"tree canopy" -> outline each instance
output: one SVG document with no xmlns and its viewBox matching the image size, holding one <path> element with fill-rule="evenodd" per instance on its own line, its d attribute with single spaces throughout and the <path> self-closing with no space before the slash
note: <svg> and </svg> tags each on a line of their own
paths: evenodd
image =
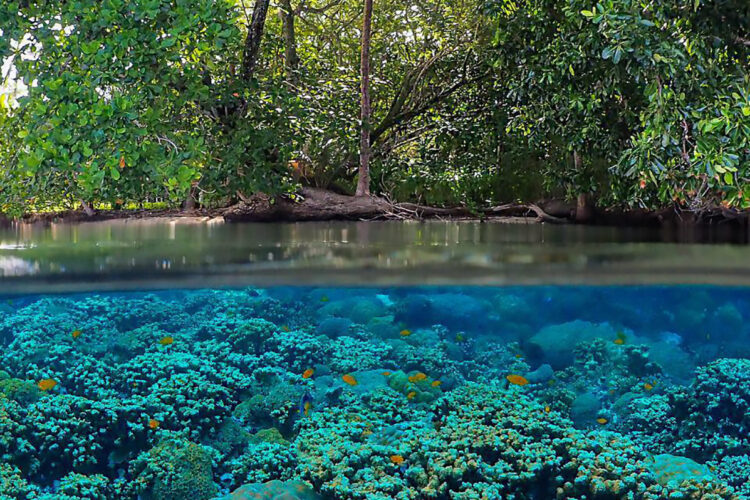
<svg viewBox="0 0 750 500">
<path fill-rule="evenodd" d="M 149 203 L 225 205 L 256 192 L 292 195 L 302 183 L 354 194 L 362 148 L 367 143 L 370 192 L 403 201 L 476 207 L 508 201 L 587 195 L 603 206 L 661 208 L 674 205 L 691 210 L 750 207 L 750 4 L 745 0 L 425 0 L 414 2 L 373 2 L 368 62 L 370 114 L 363 124 L 360 110 L 364 0 L 19 0 L 0 3 L 0 80 L 0 212 L 15 214 L 37 210 Z"/>
</svg>

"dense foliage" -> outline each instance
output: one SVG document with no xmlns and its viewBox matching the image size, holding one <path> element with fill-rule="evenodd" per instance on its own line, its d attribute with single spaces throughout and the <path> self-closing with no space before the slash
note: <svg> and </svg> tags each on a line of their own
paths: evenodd
<svg viewBox="0 0 750 500">
<path fill-rule="evenodd" d="M 376 2 L 373 15 L 372 56 L 371 190 L 395 199 L 472 206 L 552 196 L 592 195 L 601 205 L 657 208 L 675 204 L 695 211 L 715 207 L 750 208 L 750 4 L 744 0 L 430 0 L 422 2 Z M 0 57 L 6 89 L 0 97 L 0 211 L 13 212 L 66 207 L 148 202 L 225 204 L 252 192 L 284 193 L 302 182 L 353 193 L 359 153 L 360 36 L 362 0 L 277 0 L 269 5 L 257 67 L 251 75 L 245 72 L 247 31 L 258 2 L 237 0 L 20 0 L 0 4 Z M 21 82 L 25 92 L 9 92 Z"/>
</svg>

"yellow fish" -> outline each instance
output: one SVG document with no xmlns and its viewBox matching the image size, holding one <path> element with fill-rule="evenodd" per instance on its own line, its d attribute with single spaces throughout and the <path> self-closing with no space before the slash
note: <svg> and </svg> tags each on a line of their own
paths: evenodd
<svg viewBox="0 0 750 500">
<path fill-rule="evenodd" d="M 282 331 L 286 332 L 290 332 L 291 331 L 289 327 L 290 326 L 284 325 L 283 324 L 281 328 L 282 330 Z"/>
<path fill-rule="evenodd" d="M 342 376 L 342 380 L 347 384 L 351 386 L 355 386 L 359 384 L 358 383 L 357 381 L 353 376 L 349 374 L 346 374 Z"/>
<path fill-rule="evenodd" d="M 412 400 L 416 395 L 417 393 L 414 391 L 412 391 L 407 394 L 407 398 L 408 400 Z"/>
<path fill-rule="evenodd" d="M 649 383 L 645 383 L 643 386 L 643 388 L 647 391 L 651 391 L 654 387 L 653 385 Z"/>
<path fill-rule="evenodd" d="M 510 384 L 522 386 L 527 385 L 529 382 L 526 378 L 520 375 L 515 374 L 511 374 L 507 376 L 506 377 L 506 378 Z"/>
<path fill-rule="evenodd" d="M 303 372 L 302 376 L 304 379 L 308 379 L 309 378 L 314 374 L 314 370 L 311 368 L 309 368 Z"/>
<path fill-rule="evenodd" d="M 432 388 L 433 387 L 437 387 L 441 385 L 442 383 L 442 381 L 438 380 L 436 380 L 431 383 Z"/>
<path fill-rule="evenodd" d="M 173 344 L 174 340 L 172 336 L 165 336 L 159 340 L 159 344 L 163 345 L 164 346 Z"/>
<path fill-rule="evenodd" d="M 411 331 L 407 329 L 404 329 L 400 331 L 399 334 L 404 337 L 410 336 L 412 333 Z"/>
<path fill-rule="evenodd" d="M 608 420 L 605 418 L 604 418 L 601 417 L 596 419 L 596 422 L 600 424 L 600 425 L 604 425 L 608 423 Z"/>
<path fill-rule="evenodd" d="M 161 422 L 155 419 L 150 419 L 148 423 L 149 428 L 153 429 L 157 429 L 159 427 L 160 423 Z"/>
<path fill-rule="evenodd" d="M 79 330 L 74 330 L 71 334 L 71 336 L 75 339 L 77 339 L 83 333 Z"/>
<path fill-rule="evenodd" d="M 545 405 L 544 412 L 546 413 L 550 413 L 551 409 L 549 405 L 547 405 L 546 407 Z"/>
<path fill-rule="evenodd" d="M 43 379 L 39 381 L 37 385 L 41 390 L 46 391 L 53 389 L 58 383 L 57 381 L 51 378 L 46 378 L 48 379 Z"/>
<path fill-rule="evenodd" d="M 418 382 L 419 382 L 426 379 L 427 375 L 421 372 L 419 372 L 415 374 L 408 377 L 408 380 L 413 383 Z"/>
<path fill-rule="evenodd" d="M 624 332 L 620 331 L 616 333 L 616 338 L 613 342 L 614 344 L 619 345 L 624 345 L 626 341 L 626 336 Z"/>
</svg>

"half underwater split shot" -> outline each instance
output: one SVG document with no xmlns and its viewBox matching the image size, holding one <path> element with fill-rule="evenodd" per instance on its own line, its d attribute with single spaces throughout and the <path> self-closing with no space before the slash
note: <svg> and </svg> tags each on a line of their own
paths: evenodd
<svg viewBox="0 0 750 500">
<path fill-rule="evenodd" d="M 218 227 L 219 237 L 206 236 L 195 226 L 150 229 L 167 235 L 159 246 L 138 224 L 108 232 L 93 225 L 5 233 L 0 254 L 3 290 L 0 319 L 0 499 L 339 499 L 749 499 L 750 487 L 750 287 L 734 284 L 698 283 L 710 270 L 679 283 L 634 284 L 638 277 L 626 272 L 624 255 L 601 251 L 613 238 L 596 230 L 560 243 L 570 229 L 506 228 L 457 224 L 370 226 L 366 243 L 357 224 L 317 225 L 317 235 L 288 236 L 297 226 Z M 330 266 L 348 252 L 363 255 L 370 263 L 350 266 L 374 276 L 400 273 L 406 284 L 341 281 L 333 270 L 310 274 L 320 254 Z M 571 272 L 548 277 L 534 275 L 533 283 L 518 283 L 524 267 L 546 263 L 563 263 Z M 714 276 L 729 275 L 742 246 L 702 246 L 723 256 Z M 189 266 L 192 256 L 175 250 L 187 234 L 210 264 Z M 404 263 L 420 248 L 434 275 L 415 272 Z M 645 245 L 652 256 L 675 246 L 641 237 L 627 256 Z M 233 286 L 218 286 L 209 273 L 232 276 Z M 252 280 L 252 270 L 265 270 L 263 284 L 237 285 Z M 226 249 L 226 241 L 245 242 L 244 251 Z M 173 275 L 184 264 L 172 286 L 155 278 Z M 600 276 L 598 282 L 573 284 L 588 275 Z M 474 285 L 493 276 L 508 283 Z M 460 251 L 479 232 L 468 254 Z M 469 256 L 482 251 L 485 261 Z M 391 240 L 393 247 L 373 244 Z"/>
</svg>

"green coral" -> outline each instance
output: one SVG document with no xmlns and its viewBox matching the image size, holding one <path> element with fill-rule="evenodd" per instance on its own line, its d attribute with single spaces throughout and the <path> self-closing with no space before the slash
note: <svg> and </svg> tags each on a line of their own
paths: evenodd
<svg viewBox="0 0 750 500">
<path fill-rule="evenodd" d="M 133 483 L 134 492 L 146 499 L 161 500 L 183 500 L 187 498 L 198 500 L 207 500 L 213 498 L 219 490 L 213 480 L 212 466 L 213 460 L 208 450 L 202 446 L 181 438 L 166 438 L 149 451 L 143 453 L 132 463 L 130 472 L 134 478 Z"/>
</svg>

